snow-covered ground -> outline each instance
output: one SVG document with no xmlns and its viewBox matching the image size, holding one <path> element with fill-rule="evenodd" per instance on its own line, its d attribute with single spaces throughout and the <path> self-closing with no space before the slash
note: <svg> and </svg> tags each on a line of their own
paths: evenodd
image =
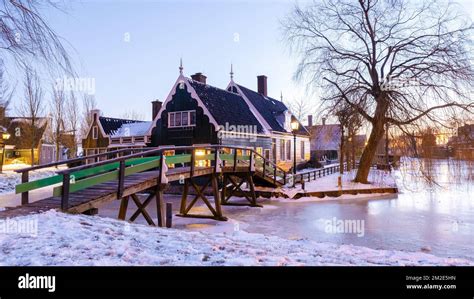
<svg viewBox="0 0 474 299">
<path fill-rule="evenodd" d="M 13 171 L 15 169 L 27 168 L 30 165 L 20 164 L 15 164 L 15 167 L 8 167 L 2 172 L 4 173 L 0 173 L 0 195 L 3 194 L 14 193 L 16 184 L 21 183 L 21 174 Z M 29 173 L 29 180 L 31 181 L 47 177 L 53 176 L 58 169 L 53 167 L 49 167 L 51 168 L 46 168 L 33 171 Z"/>
<path fill-rule="evenodd" d="M 95 216 L 73 215 L 62 214 L 51 210 L 41 214 L 13 218 L 18 223 L 36 223 L 37 232 L 29 231 L 35 235 L 17 234 L 0 234 L 0 265 L 30 266 L 35 265 L 216 265 L 247 265 L 410 265 L 474 265 L 471 261 L 453 258 L 443 258 L 419 252 L 414 253 L 391 250 L 377 250 L 351 245 L 337 245 L 329 243 L 319 243 L 305 239 L 289 240 L 277 237 L 236 231 L 229 233 L 190 232 L 182 230 L 158 228 Z"/>
</svg>

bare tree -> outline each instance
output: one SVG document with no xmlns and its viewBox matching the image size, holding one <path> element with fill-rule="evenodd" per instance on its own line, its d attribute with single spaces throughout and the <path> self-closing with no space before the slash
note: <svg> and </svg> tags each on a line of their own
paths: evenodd
<svg viewBox="0 0 474 299">
<path fill-rule="evenodd" d="M 72 148 L 70 148 L 70 157 L 76 157 L 77 155 L 78 132 L 80 120 L 79 115 L 77 98 L 74 92 L 71 92 L 66 105 L 66 118 L 67 126 L 68 130 L 72 136 Z"/>
<path fill-rule="evenodd" d="M 36 148 L 41 137 L 39 132 L 43 129 L 39 122 L 41 113 L 43 112 L 43 92 L 38 75 L 35 71 L 30 68 L 25 68 L 24 87 L 24 98 L 19 108 L 19 112 L 25 119 L 27 124 L 26 129 L 21 131 L 21 138 L 29 141 L 31 152 L 31 165 L 34 165 L 35 158 L 34 151 Z"/>
<path fill-rule="evenodd" d="M 84 94 L 83 99 L 83 114 L 81 124 L 81 138 L 84 138 L 87 134 L 88 129 L 91 122 L 92 122 L 91 115 L 91 111 L 97 108 L 97 103 L 95 97 L 87 94 Z"/>
<path fill-rule="evenodd" d="M 327 0 L 314 2 L 304 8 L 296 6 L 293 12 L 283 23 L 285 34 L 292 49 L 301 55 L 301 61 L 296 73 L 296 79 L 306 79 L 323 90 L 322 100 L 328 105 L 335 105 L 341 98 L 372 125 L 370 136 L 361 158 L 355 181 L 366 183 L 371 165 L 379 142 L 383 137 L 386 124 L 408 130 L 411 125 L 442 124 L 447 115 L 463 110 L 471 113 L 474 105 L 469 95 L 474 77 L 471 52 L 467 49 L 474 28 L 471 20 L 462 16 L 455 4 L 430 0 L 416 1 L 394 0 L 390 1 L 378 0 Z"/>
<path fill-rule="evenodd" d="M 64 71 L 70 72 L 72 68 L 68 54 L 64 47 L 60 37 L 55 33 L 42 16 L 40 10 L 47 8 L 61 9 L 58 1 L 48 0 L 0 0 L 0 49 L 4 53 L 12 56 L 14 60 L 25 67 L 32 57 L 38 62 L 42 62 L 49 68 L 58 68 Z"/>
<path fill-rule="evenodd" d="M 125 119 L 138 120 L 145 120 L 145 119 L 144 115 L 134 110 L 127 110 L 126 112 L 121 115 L 121 117 Z"/>
<path fill-rule="evenodd" d="M 4 64 L 2 59 L 0 59 L 0 125 L 3 125 L 5 121 L 3 118 L 10 104 L 14 90 L 15 89 L 10 87 L 9 83 L 6 78 Z"/>
<path fill-rule="evenodd" d="M 66 99 L 65 94 L 63 89 L 53 85 L 52 92 L 53 96 L 51 102 L 51 108 L 53 125 L 54 129 L 53 138 L 55 144 L 56 152 L 56 158 L 55 156 L 56 161 L 60 161 L 60 154 L 62 135 L 65 130 L 65 123 L 64 123 L 66 111 Z"/>
<path fill-rule="evenodd" d="M 286 104 L 293 115 L 300 121 L 304 119 L 306 115 L 311 114 L 314 112 L 311 106 L 311 103 L 306 100 L 306 98 L 302 97 L 292 102 L 290 102 L 286 103 Z"/>
</svg>

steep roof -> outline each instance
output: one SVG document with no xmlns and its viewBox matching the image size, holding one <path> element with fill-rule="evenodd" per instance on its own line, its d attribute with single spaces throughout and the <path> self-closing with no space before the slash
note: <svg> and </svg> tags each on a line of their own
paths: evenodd
<svg viewBox="0 0 474 299">
<path fill-rule="evenodd" d="M 340 145 L 341 133 L 341 129 L 339 124 L 331 124 L 329 125 L 316 125 L 309 128 L 311 133 L 311 150 L 339 150 Z"/>
<path fill-rule="evenodd" d="M 145 121 L 141 122 L 125 123 L 122 126 L 117 129 L 111 137 L 123 137 L 138 136 L 142 136 L 146 135 L 151 126 L 153 122 L 151 121 Z"/>
<path fill-rule="evenodd" d="M 252 104 L 255 107 L 271 128 L 272 130 L 277 132 L 288 133 L 288 132 L 284 127 L 283 120 L 284 122 L 284 114 L 288 109 L 284 103 L 282 102 L 254 91 L 241 85 L 238 85 L 239 89 L 243 92 L 245 96 Z M 300 124 L 298 131 L 299 134 L 307 135 L 308 132 L 300 122 Z M 297 120 L 293 115 L 292 117 L 292 121 Z"/>
<path fill-rule="evenodd" d="M 287 110 L 287 107 L 281 102 L 277 100 L 262 95 L 241 85 L 238 85 L 240 89 L 254 106 L 274 131 L 286 132 L 282 125 L 277 120 L 275 115 L 280 114 Z"/>
<path fill-rule="evenodd" d="M 139 123 L 143 123 L 144 121 L 133 120 L 116 118 L 106 117 L 101 116 L 100 115 L 99 120 L 104 131 L 108 136 L 114 135 L 119 129 L 121 127 L 125 124 Z"/>
<path fill-rule="evenodd" d="M 264 131 L 262 126 L 250 110 L 244 99 L 239 94 L 218 88 L 190 79 L 188 79 L 192 87 L 193 87 L 197 94 L 219 125 L 225 125 L 227 123 L 230 125 L 236 125 L 255 126 L 258 133 L 263 133 Z"/>
<path fill-rule="evenodd" d="M 37 148 L 42 140 L 45 143 L 49 143 L 50 141 L 46 133 L 50 119 L 46 117 L 38 117 L 35 122 L 36 131 L 31 127 L 32 119 L 28 117 L 5 117 L 5 119 L 7 130 L 10 134 L 10 138 L 6 143 L 9 145 L 14 145 L 18 149 L 27 149 L 32 147 L 31 141 L 33 136 L 35 137 L 33 141 L 34 147 Z"/>
</svg>

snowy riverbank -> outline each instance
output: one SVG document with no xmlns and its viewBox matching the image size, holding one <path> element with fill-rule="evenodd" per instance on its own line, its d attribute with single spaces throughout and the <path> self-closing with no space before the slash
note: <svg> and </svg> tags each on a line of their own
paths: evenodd
<svg viewBox="0 0 474 299">
<path fill-rule="evenodd" d="M 30 167 L 30 165 L 24 164 L 13 164 L 11 165 L 5 165 L 2 173 L 0 173 L 0 195 L 7 194 L 13 194 L 15 191 L 15 186 L 21 183 L 21 173 L 16 173 L 14 170 L 26 168 Z M 61 170 L 65 168 L 65 165 L 58 168 L 54 167 L 50 167 L 36 170 L 29 173 L 29 181 L 32 181 L 56 175 L 56 172 Z"/>
<path fill-rule="evenodd" d="M 36 236 L 21 234 L 0 234 L 0 265 L 182 265 L 275 265 L 449 265 L 474 265 L 472 261 L 450 258 L 443 258 L 419 252 L 414 253 L 391 250 L 375 250 L 364 247 L 317 242 L 306 240 L 289 240 L 277 237 L 258 234 L 251 234 L 240 231 L 225 234 L 219 233 L 194 232 L 172 229 L 163 229 L 95 216 L 69 215 L 51 211 L 40 214 L 14 218 L 18 223 L 30 221 L 37 230 Z"/>
</svg>

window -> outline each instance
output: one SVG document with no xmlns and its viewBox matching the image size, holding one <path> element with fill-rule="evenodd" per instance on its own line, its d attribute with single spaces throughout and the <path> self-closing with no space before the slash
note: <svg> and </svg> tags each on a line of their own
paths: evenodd
<svg viewBox="0 0 474 299">
<path fill-rule="evenodd" d="M 291 140 L 287 140 L 286 143 L 286 157 L 287 159 L 285 160 L 291 160 Z"/>
<path fill-rule="evenodd" d="M 169 112 L 168 115 L 168 127 L 172 128 L 175 127 L 184 127 L 195 126 L 196 122 L 196 113 L 193 109 L 192 111 L 187 111 Z"/>
<path fill-rule="evenodd" d="M 257 154 L 262 155 L 262 151 L 263 151 L 262 147 L 256 147 L 256 152 Z"/>
<path fill-rule="evenodd" d="M 276 139 L 274 138 L 272 138 L 272 158 L 275 163 L 276 163 L 277 158 L 276 149 L 277 151 Z"/>
<path fill-rule="evenodd" d="M 280 140 L 280 160 L 283 161 L 285 160 L 285 140 Z"/>
<path fill-rule="evenodd" d="M 94 126 L 92 129 L 92 138 L 94 139 L 98 139 L 98 126 Z"/>
<path fill-rule="evenodd" d="M 301 160 L 304 160 L 305 158 L 305 143 L 306 142 L 302 141 L 300 143 L 301 148 L 300 152 L 301 156 Z"/>
<path fill-rule="evenodd" d="M 264 158 L 268 160 L 270 159 L 270 150 L 269 149 L 265 149 L 264 152 Z"/>
</svg>

